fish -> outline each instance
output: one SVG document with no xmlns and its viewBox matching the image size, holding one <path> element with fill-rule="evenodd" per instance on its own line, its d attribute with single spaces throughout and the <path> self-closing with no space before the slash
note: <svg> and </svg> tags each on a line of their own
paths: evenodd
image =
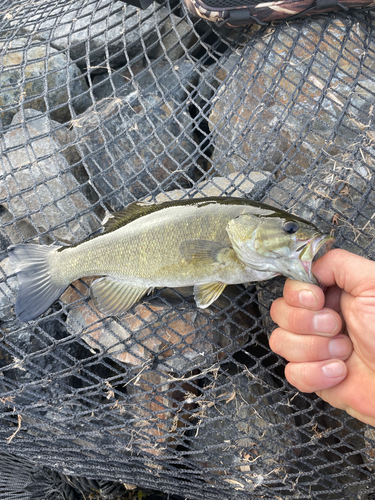
<svg viewBox="0 0 375 500">
<path fill-rule="evenodd" d="M 91 283 L 90 294 L 96 309 L 103 314 L 117 316 L 125 312 L 144 296 L 151 293 L 155 288 L 192 286 L 197 307 L 205 308 L 211 305 L 229 284 L 245 284 L 268 280 L 280 274 L 292 279 L 318 284 L 311 270 L 312 261 L 319 250 L 332 244 L 333 238 L 320 232 L 315 225 L 294 215 L 265 204 L 244 198 L 224 197 L 207 197 L 157 203 L 136 201 L 112 216 L 103 227 L 103 233 L 72 246 L 52 245 L 41 245 L 29 243 L 13 245 L 8 248 L 8 254 L 17 274 L 19 285 L 14 311 L 20 321 L 30 321 L 44 313 L 60 296 L 71 283 L 80 278 L 91 276 L 101 276 Z"/>
</svg>

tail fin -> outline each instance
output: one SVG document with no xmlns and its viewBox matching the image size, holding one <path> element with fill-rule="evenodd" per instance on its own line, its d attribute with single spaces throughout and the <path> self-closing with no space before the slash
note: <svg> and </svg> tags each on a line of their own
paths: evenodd
<svg viewBox="0 0 375 500">
<path fill-rule="evenodd" d="M 59 297 L 67 287 L 69 285 L 62 285 L 54 282 L 50 272 L 47 257 L 49 253 L 60 247 L 56 246 L 46 246 L 30 244 L 21 244 L 8 247 L 8 255 L 17 273 L 19 284 L 19 289 L 15 306 L 15 311 L 18 318 L 22 321 L 28 321 L 33 319 L 45 312 Z"/>
</svg>

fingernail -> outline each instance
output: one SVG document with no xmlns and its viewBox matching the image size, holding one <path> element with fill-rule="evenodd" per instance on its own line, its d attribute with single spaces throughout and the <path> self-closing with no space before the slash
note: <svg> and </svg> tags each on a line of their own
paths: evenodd
<svg viewBox="0 0 375 500">
<path fill-rule="evenodd" d="M 316 296 L 312 291 L 308 290 L 302 290 L 299 294 L 299 299 L 300 303 L 302 306 L 310 308 L 314 308 L 317 304 L 318 300 Z"/>
<path fill-rule="evenodd" d="M 323 374 L 324 372 L 325 377 L 330 378 L 336 378 L 342 376 L 346 373 L 346 368 L 344 364 L 337 361 L 334 361 L 324 365 L 322 368 Z"/>
<path fill-rule="evenodd" d="M 337 323 L 335 319 L 332 314 L 326 312 L 322 312 L 314 315 L 313 322 L 313 328 L 316 333 L 332 333 L 337 327 Z"/>
<path fill-rule="evenodd" d="M 349 343 L 345 338 L 341 337 L 342 338 L 337 338 L 329 340 L 328 349 L 330 355 L 335 358 L 344 358 L 349 354 L 351 347 Z"/>
</svg>

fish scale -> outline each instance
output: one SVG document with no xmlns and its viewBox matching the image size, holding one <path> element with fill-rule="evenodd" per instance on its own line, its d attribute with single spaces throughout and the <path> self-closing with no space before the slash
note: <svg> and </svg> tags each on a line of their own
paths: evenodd
<svg viewBox="0 0 375 500">
<path fill-rule="evenodd" d="M 72 282 L 79 278 L 90 276 L 103 276 L 92 283 L 90 291 L 95 306 L 104 314 L 121 314 L 155 287 L 177 287 L 194 286 L 194 293 L 197 305 L 202 308 L 207 307 L 221 294 L 227 284 L 237 284 L 265 280 L 280 274 L 305 281 L 316 282 L 311 272 L 311 260 L 322 244 L 333 240 L 328 236 L 322 235 L 314 225 L 295 216 L 263 204 L 240 198 L 221 197 L 167 202 L 159 204 L 134 203 L 118 214 L 108 224 L 104 233 L 72 247 L 17 245 L 9 248 L 9 256 L 15 266 L 20 284 L 16 305 L 16 313 L 21 320 L 31 320 L 46 310 Z"/>
<path fill-rule="evenodd" d="M 72 249 L 67 248 L 64 252 L 55 252 L 51 259 L 51 266 L 62 268 L 60 278 L 70 282 L 80 277 L 102 274 L 106 274 L 129 280 L 133 280 L 133 284 L 161 286 L 181 286 L 192 285 L 191 281 L 201 278 L 206 279 L 207 271 L 203 266 L 195 265 L 193 269 L 187 261 L 183 262 L 179 249 L 181 242 L 192 239 L 214 241 L 221 243 L 225 246 L 230 246 L 229 238 L 225 229 L 227 222 L 241 213 L 243 208 L 232 207 L 229 212 L 225 206 L 225 213 L 220 206 L 208 206 L 203 208 L 202 214 L 194 207 L 184 207 L 182 215 L 171 207 L 167 208 L 162 219 L 159 211 L 133 222 L 114 232 L 88 241 Z M 237 264 L 242 270 L 243 265 L 238 260 Z M 174 221 L 179 221 L 176 228 Z M 146 282 L 153 279 L 152 283 Z M 185 212 L 190 209 L 189 214 Z"/>
</svg>

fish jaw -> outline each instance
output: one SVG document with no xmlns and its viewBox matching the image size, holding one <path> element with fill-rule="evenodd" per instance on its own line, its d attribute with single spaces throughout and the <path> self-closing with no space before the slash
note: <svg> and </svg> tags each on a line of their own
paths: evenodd
<svg viewBox="0 0 375 500">
<path fill-rule="evenodd" d="M 330 250 L 335 240 L 333 237 L 325 235 L 318 235 L 311 239 L 304 247 L 296 256 L 299 260 L 305 273 L 307 279 L 302 279 L 302 281 L 309 282 L 313 284 L 320 285 L 320 284 L 312 272 L 312 265 L 314 257 L 322 250 L 324 254 Z"/>
</svg>

